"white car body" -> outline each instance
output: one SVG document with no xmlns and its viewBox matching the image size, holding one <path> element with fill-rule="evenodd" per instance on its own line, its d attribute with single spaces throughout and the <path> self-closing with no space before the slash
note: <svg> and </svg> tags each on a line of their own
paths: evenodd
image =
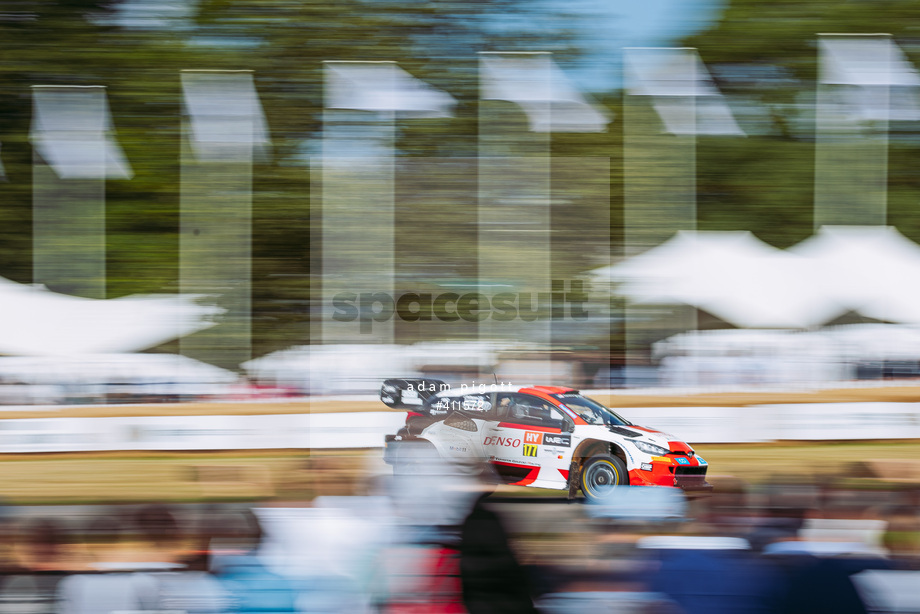
<svg viewBox="0 0 920 614">
<path fill-rule="evenodd" d="M 387 439 L 388 448 L 412 441 L 431 444 L 441 458 L 463 465 L 473 466 L 487 461 L 507 483 L 542 488 L 576 490 L 590 485 L 580 481 L 582 470 L 592 465 L 592 459 L 606 459 L 608 478 L 616 484 L 680 487 L 689 490 L 708 490 L 712 487 L 704 480 L 708 465 L 689 445 L 666 433 L 632 424 L 614 412 L 568 388 L 534 386 L 481 390 L 463 388 L 437 391 L 420 400 L 411 390 L 408 397 L 417 408 L 410 407 L 406 429 Z M 395 451 L 388 450 L 388 462 L 395 464 Z"/>
</svg>

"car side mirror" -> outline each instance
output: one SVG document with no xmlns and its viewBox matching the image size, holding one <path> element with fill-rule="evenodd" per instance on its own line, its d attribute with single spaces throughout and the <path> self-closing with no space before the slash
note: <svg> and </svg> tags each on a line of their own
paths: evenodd
<svg viewBox="0 0 920 614">
<path fill-rule="evenodd" d="M 574 423 L 567 420 L 565 420 L 564 423 L 563 429 L 565 432 L 572 433 L 575 431 L 575 427 Z"/>
</svg>

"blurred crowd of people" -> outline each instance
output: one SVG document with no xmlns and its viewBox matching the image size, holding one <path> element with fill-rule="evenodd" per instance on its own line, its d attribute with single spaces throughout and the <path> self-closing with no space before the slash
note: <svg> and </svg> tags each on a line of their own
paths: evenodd
<svg viewBox="0 0 920 614">
<path fill-rule="evenodd" d="M 3 613 L 84 614 L 167 611 L 191 614 L 348 612 L 425 613 L 610 612 L 683 614 L 920 612 L 920 490 L 867 490 L 786 484 L 751 488 L 729 483 L 711 495 L 688 500 L 677 490 L 620 487 L 623 495 L 600 505 L 555 500 L 551 503 L 497 493 L 491 481 L 451 473 L 432 463 L 412 475 L 373 478 L 358 496 L 319 496 L 300 506 L 253 507 L 239 503 L 190 505 L 80 506 L 65 508 L 5 508 L 0 608 Z"/>
<path fill-rule="evenodd" d="M 244 509 L 227 510 L 208 517 L 207 524 L 194 531 L 180 525 L 174 513 L 165 506 L 151 505 L 128 511 L 83 513 L 78 521 L 57 515 L 34 518 L 28 516 L 7 523 L 8 537 L 0 606 L 6 612 L 90 614 L 94 613 L 157 610 L 177 610 L 190 612 L 293 611 L 293 593 L 284 581 L 257 564 L 250 554 L 259 541 L 258 523 L 251 511 Z M 194 545 L 202 538 L 210 543 L 206 548 Z"/>
<path fill-rule="evenodd" d="M 319 515 L 293 513 L 293 517 L 319 531 L 340 527 L 324 541 L 342 542 L 341 550 L 325 560 L 314 552 L 284 553 L 277 550 L 302 546 L 302 534 L 280 525 L 275 544 L 264 544 L 262 524 L 252 508 L 237 506 L 182 511 L 186 522 L 179 522 L 179 510 L 154 504 L 110 513 L 82 510 L 81 522 L 56 515 L 20 518 L 6 523 L 7 538 L 0 578 L 0 611 L 12 614 L 91 614 L 137 612 L 184 612 L 188 614 L 246 613 L 445 612 L 487 611 L 534 612 L 526 573 L 516 562 L 497 516 L 477 503 L 460 526 L 440 527 L 428 532 L 417 526 L 410 531 L 369 538 L 358 557 L 373 556 L 364 562 L 350 558 L 355 550 L 340 522 L 329 522 L 332 516 L 348 515 L 348 509 L 329 508 Z M 338 567 L 343 551 L 355 564 L 345 570 Z"/>
</svg>

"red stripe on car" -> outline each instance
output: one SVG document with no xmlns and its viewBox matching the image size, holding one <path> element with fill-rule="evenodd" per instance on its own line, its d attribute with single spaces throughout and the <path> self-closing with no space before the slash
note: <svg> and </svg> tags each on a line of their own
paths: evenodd
<svg viewBox="0 0 920 614">
<path fill-rule="evenodd" d="M 679 441 L 668 441 L 670 452 L 682 452 L 689 456 L 693 451 L 691 447 L 687 444 L 683 442 Z"/>
<path fill-rule="evenodd" d="M 504 428 L 509 428 L 542 432 L 553 433 L 561 433 L 561 429 L 557 428 L 549 427 L 536 426 L 502 422 L 497 426 Z"/>
</svg>

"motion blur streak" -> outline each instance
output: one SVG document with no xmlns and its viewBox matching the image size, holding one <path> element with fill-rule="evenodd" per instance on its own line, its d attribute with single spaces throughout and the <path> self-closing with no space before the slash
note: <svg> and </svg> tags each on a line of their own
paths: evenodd
<svg viewBox="0 0 920 614">
<path fill-rule="evenodd" d="M 617 612 L 664 611 L 676 607 L 689 612 L 812 612 L 823 603 L 834 603 L 838 611 L 918 611 L 917 570 L 920 559 L 920 524 L 916 512 L 916 488 L 899 488 L 876 481 L 871 491 L 844 479 L 770 479 L 753 485 L 722 477 L 714 495 L 686 500 L 678 490 L 622 487 L 609 503 L 574 505 L 561 500 L 511 497 L 489 480 L 459 473 L 436 458 L 422 456 L 412 474 L 385 477 L 369 464 L 343 473 L 344 463 L 311 463 L 310 482 L 315 496 L 297 505 L 201 504 L 37 507 L 6 507 L 2 528 L 14 538 L 4 551 L 1 591 L 5 603 L 52 613 L 177 608 L 193 611 L 356 612 L 475 612 L 500 603 L 505 611 L 574 612 L 603 605 Z"/>
<path fill-rule="evenodd" d="M 917 3 L 725 0 L 411 2 L 382 0 L 5 0 L 0 3 L 0 542 L 0 614 L 440 612 L 920 613 L 920 177 L 920 45 Z M 609 453 L 632 453 L 582 441 L 583 427 L 643 441 L 627 424 L 586 424 L 565 433 L 573 407 L 503 406 L 488 386 L 557 385 L 574 388 L 632 420 L 669 433 L 626 473 Z M 490 458 L 510 479 L 571 489 L 520 491 L 481 467 L 453 467 L 426 453 L 419 427 L 447 433 L 442 451 L 470 455 L 469 441 L 520 445 L 520 459 Z M 436 380 L 464 393 L 428 417 L 414 412 L 417 387 L 397 411 L 382 382 L 397 378 Z M 700 486 L 704 469 L 712 494 L 619 484 L 608 503 L 586 503 L 575 485 L 598 497 L 607 483 L 657 474 L 656 483 Z M 484 432 L 510 414 L 521 434 Z M 532 459 L 553 461 L 546 482 Z"/>
</svg>

